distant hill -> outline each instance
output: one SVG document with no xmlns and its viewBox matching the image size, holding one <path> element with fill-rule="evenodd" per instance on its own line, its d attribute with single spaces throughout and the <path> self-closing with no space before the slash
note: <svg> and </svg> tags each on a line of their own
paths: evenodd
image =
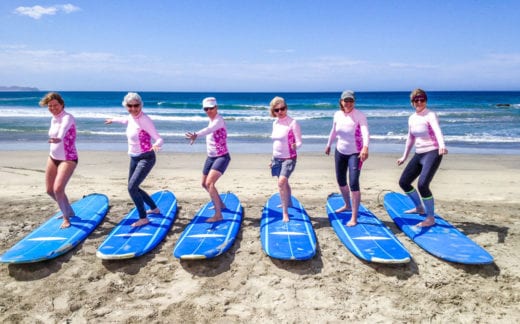
<svg viewBox="0 0 520 324">
<path fill-rule="evenodd" d="M 39 91 L 39 89 L 34 87 L 30 87 L 14 86 L 0 86 L 0 91 Z"/>
</svg>

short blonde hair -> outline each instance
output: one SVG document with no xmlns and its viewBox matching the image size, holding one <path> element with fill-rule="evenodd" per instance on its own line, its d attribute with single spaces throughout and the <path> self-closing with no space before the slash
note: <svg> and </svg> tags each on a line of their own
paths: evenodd
<svg viewBox="0 0 520 324">
<path fill-rule="evenodd" d="M 126 96 L 124 98 L 122 102 L 122 104 L 125 108 L 129 102 L 132 101 L 138 101 L 140 106 L 143 107 L 143 103 L 141 98 L 139 94 L 134 92 L 128 92 Z"/>
<path fill-rule="evenodd" d="M 49 92 L 40 100 L 39 104 L 42 108 L 43 107 L 47 106 L 49 102 L 53 100 L 57 100 L 63 107 L 65 107 L 65 103 L 63 99 L 59 93 L 55 92 Z"/>
<path fill-rule="evenodd" d="M 419 88 L 417 88 L 413 90 L 410 95 L 410 101 L 413 101 L 415 97 L 424 97 L 427 102 L 427 95 L 425 91 Z"/>
<path fill-rule="evenodd" d="M 270 103 L 270 113 L 271 117 L 276 117 L 275 113 L 274 112 L 274 107 L 279 104 L 283 104 L 286 108 L 287 110 L 287 106 L 284 98 L 277 96 L 273 98 Z"/>
</svg>

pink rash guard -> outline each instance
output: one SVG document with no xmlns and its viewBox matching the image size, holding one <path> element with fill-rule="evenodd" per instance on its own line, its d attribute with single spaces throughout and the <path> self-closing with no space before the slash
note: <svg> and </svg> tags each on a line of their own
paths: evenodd
<svg viewBox="0 0 520 324">
<path fill-rule="evenodd" d="M 413 145 L 415 144 L 416 153 L 420 154 L 439 149 L 444 149 L 445 145 L 442 132 L 440 128 L 437 116 L 435 113 L 426 108 L 419 113 L 415 113 L 410 116 L 408 122 L 409 127 L 404 156 L 407 157 Z"/>
<path fill-rule="evenodd" d="M 216 114 L 214 119 L 210 121 L 207 127 L 196 132 L 196 136 L 206 136 L 206 141 L 207 155 L 210 157 L 218 157 L 224 155 L 228 153 L 227 142 L 227 131 L 225 123 L 223 118 L 218 114 Z"/>
<path fill-rule="evenodd" d="M 301 130 L 298 122 L 287 115 L 284 119 L 277 119 L 273 122 L 273 126 L 272 133 L 271 137 L 273 141 L 273 157 L 281 159 L 293 159 L 297 157 L 296 149 L 293 149 L 292 145 L 296 143 L 296 148 L 300 148 L 302 144 L 302 139 Z"/>
<path fill-rule="evenodd" d="M 128 154 L 131 156 L 137 156 L 148 151 L 152 150 L 152 146 L 155 145 L 161 147 L 163 143 L 163 140 L 158 133 L 152 121 L 145 113 L 141 112 L 136 118 L 129 114 L 127 117 L 111 119 L 115 122 L 127 125 L 126 133 L 128 141 Z M 155 142 L 152 144 L 151 140 L 152 138 Z"/>
<path fill-rule="evenodd" d="M 52 117 L 49 132 L 48 131 L 49 138 L 58 138 L 62 141 L 58 143 L 50 143 L 50 155 L 53 159 L 63 161 L 78 160 L 78 154 L 75 146 L 76 136 L 76 131 L 75 120 L 73 116 L 64 110 L 58 115 Z"/>
<path fill-rule="evenodd" d="M 341 154 L 348 155 L 359 153 L 363 147 L 369 145 L 369 133 L 366 116 L 360 111 L 354 108 L 350 113 L 346 113 L 343 111 L 337 111 L 334 115 L 332 128 L 328 139 L 327 146 L 330 147 L 333 141 L 337 138 L 336 148 Z"/>
</svg>

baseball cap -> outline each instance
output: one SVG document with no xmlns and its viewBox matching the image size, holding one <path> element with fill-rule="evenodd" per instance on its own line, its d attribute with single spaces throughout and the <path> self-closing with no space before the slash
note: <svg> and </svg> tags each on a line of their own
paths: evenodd
<svg viewBox="0 0 520 324">
<path fill-rule="evenodd" d="M 213 107 L 217 106 L 217 103 L 216 98 L 212 97 L 206 97 L 202 102 L 203 109 L 204 108 L 209 107 Z"/>
<path fill-rule="evenodd" d="M 354 100 L 355 100 L 355 96 L 354 91 L 350 90 L 346 90 L 342 92 L 341 96 L 341 100 L 345 99 L 350 98 Z"/>
</svg>

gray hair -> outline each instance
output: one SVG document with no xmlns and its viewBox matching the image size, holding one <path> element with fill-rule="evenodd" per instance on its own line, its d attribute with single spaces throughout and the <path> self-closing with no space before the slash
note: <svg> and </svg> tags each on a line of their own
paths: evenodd
<svg viewBox="0 0 520 324">
<path fill-rule="evenodd" d="M 128 92 L 126 96 L 124 98 L 122 102 L 122 104 L 125 108 L 127 106 L 128 102 L 133 101 L 138 101 L 142 108 L 143 104 L 142 100 L 139 94 L 135 92 Z"/>
</svg>

